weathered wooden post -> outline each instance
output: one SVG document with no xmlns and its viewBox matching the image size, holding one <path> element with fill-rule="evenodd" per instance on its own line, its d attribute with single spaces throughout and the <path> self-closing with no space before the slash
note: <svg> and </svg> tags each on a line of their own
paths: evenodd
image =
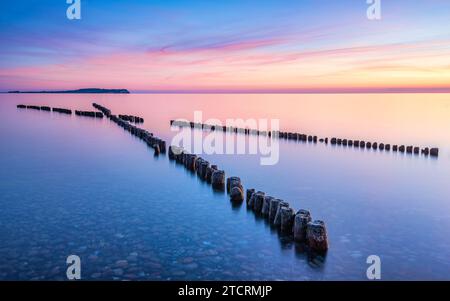
<svg viewBox="0 0 450 301">
<path fill-rule="evenodd" d="M 206 181 L 209 183 L 213 182 L 212 181 L 212 173 L 219 168 L 217 168 L 217 165 L 213 165 L 209 167 L 208 167 L 206 171 Z"/>
<path fill-rule="evenodd" d="M 227 179 L 227 191 L 230 192 L 232 187 L 236 186 L 240 186 L 241 184 L 241 179 L 239 177 L 233 176 L 228 178 Z"/>
<path fill-rule="evenodd" d="M 267 217 L 269 216 L 270 208 L 270 203 L 273 198 L 274 197 L 269 196 L 265 196 L 263 201 L 263 205 L 261 210 L 261 214 L 262 216 Z"/>
<path fill-rule="evenodd" d="M 278 205 L 276 214 L 274 220 L 273 225 L 277 227 L 280 227 L 281 225 L 281 208 L 288 208 L 289 206 L 288 202 L 280 201 Z"/>
<path fill-rule="evenodd" d="M 247 189 L 246 194 L 246 202 L 249 207 L 250 205 L 250 200 L 255 192 L 255 189 Z"/>
<path fill-rule="evenodd" d="M 209 162 L 207 161 L 203 161 L 200 165 L 200 171 L 199 176 L 202 180 L 206 180 L 206 173 L 207 169 L 209 166 Z"/>
<path fill-rule="evenodd" d="M 231 189 L 230 196 L 230 200 L 233 202 L 242 202 L 244 199 L 244 193 L 241 187 L 239 186 L 233 186 Z"/>
<path fill-rule="evenodd" d="M 278 206 L 281 201 L 282 200 L 276 199 L 272 199 L 270 200 L 269 215 L 269 221 L 272 225 L 274 222 L 275 218 L 278 208 Z"/>
<path fill-rule="evenodd" d="M 413 152 L 413 146 L 408 146 L 406 147 L 406 151 L 409 155 L 410 154 Z"/>
<path fill-rule="evenodd" d="M 439 149 L 437 148 L 431 148 L 430 150 L 430 154 L 431 156 L 438 157 L 439 153 Z"/>
<path fill-rule="evenodd" d="M 288 207 L 285 207 L 281 208 L 281 232 L 288 234 L 292 234 L 293 229 L 294 219 L 295 214 L 293 209 Z"/>
<path fill-rule="evenodd" d="M 153 146 L 154 150 L 154 155 L 157 156 L 160 154 L 160 150 L 159 145 L 156 144 Z"/>
<path fill-rule="evenodd" d="M 222 170 L 215 170 L 212 174 L 212 184 L 213 188 L 220 190 L 223 190 L 225 186 L 225 172 Z"/>
<path fill-rule="evenodd" d="M 327 232 L 326 227 L 324 222 L 320 220 L 316 220 L 307 224 L 307 237 L 310 248 L 316 251 L 322 252 L 328 250 L 328 243 Z"/>
<path fill-rule="evenodd" d="M 192 153 L 189 157 L 188 164 L 187 163 L 187 168 L 192 171 L 195 171 L 196 169 L 196 162 L 198 158 L 197 155 L 193 154 Z"/>
<path fill-rule="evenodd" d="M 261 214 L 262 209 L 265 196 L 265 194 L 263 193 L 257 192 L 254 196 L 254 204 L 253 208 L 255 213 L 257 214 Z"/>
<path fill-rule="evenodd" d="M 298 242 L 302 242 L 306 241 L 307 237 L 307 227 L 308 223 L 312 221 L 312 219 L 309 211 L 301 209 L 296 213 L 294 221 L 294 240 Z"/>
</svg>

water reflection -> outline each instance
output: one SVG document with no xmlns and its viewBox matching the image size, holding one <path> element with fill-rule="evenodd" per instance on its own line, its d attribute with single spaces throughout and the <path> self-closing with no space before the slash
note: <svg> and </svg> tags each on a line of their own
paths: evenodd
<svg viewBox="0 0 450 301">
<path fill-rule="evenodd" d="M 218 109 L 214 104 L 218 97 L 205 95 L 165 95 L 95 96 L 95 100 L 117 112 L 143 116 L 145 120 L 143 127 L 167 140 L 174 135 L 168 125 L 170 119 L 182 117 L 191 119 L 193 109 L 203 109 L 206 117 L 278 117 L 286 130 L 312 132 L 325 136 L 337 136 L 440 146 L 443 154 L 437 159 L 418 159 L 413 156 L 349 148 L 280 141 L 280 162 L 275 166 L 261 167 L 256 157 L 210 155 L 205 157 L 225 170 L 227 175 L 240 175 L 245 188 L 257 187 L 269 194 L 288 201 L 296 209 L 304 208 L 310 210 L 314 218 L 326 220 L 331 248 L 327 254 L 316 254 L 271 227 L 265 220 L 247 211 L 245 203 L 234 207 L 225 191 L 215 191 L 193 173 L 161 156 L 155 159 L 146 146 L 107 120 L 95 120 L 42 112 L 16 111 L 16 103 L 36 103 L 90 110 L 94 96 L 84 95 L 16 95 L 2 95 L 0 103 L 0 136 L 3 142 L 0 146 L 2 197 L 0 201 L 0 279 L 65 279 L 65 257 L 75 253 L 85 262 L 84 279 L 233 280 L 281 279 L 287 280 L 332 279 L 364 279 L 367 255 L 378 254 L 383 260 L 383 279 L 448 279 L 450 268 L 449 202 L 450 188 L 447 184 L 450 177 L 449 133 L 449 101 L 447 95 L 398 95 L 364 96 L 303 95 L 217 96 L 227 105 Z"/>
</svg>

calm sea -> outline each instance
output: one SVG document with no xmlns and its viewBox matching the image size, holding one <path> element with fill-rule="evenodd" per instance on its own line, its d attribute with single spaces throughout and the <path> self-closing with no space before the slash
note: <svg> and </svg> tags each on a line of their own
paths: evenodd
<svg viewBox="0 0 450 301">
<path fill-rule="evenodd" d="M 81 257 L 81 279 L 196 280 L 366 280 L 367 256 L 376 254 L 381 258 L 382 280 L 450 279 L 450 94 L 300 95 L 59 95 L 39 94 L 17 95 L 0 94 L 0 279 L 66 279 L 66 257 L 72 253 Z M 156 157 L 146 145 L 107 119 L 101 120 L 15 108 L 18 103 L 55 106 L 91 111 L 93 101 L 110 108 L 114 114 L 132 114 L 146 118 L 142 127 L 169 141 L 174 134 L 170 129 L 169 120 L 177 118 L 193 119 L 193 110 L 202 110 L 204 118 L 278 118 L 283 130 L 389 143 L 440 147 L 440 154 L 437 158 L 280 140 L 280 161 L 274 166 L 260 166 L 260 156 L 242 155 L 216 155 L 204 156 L 231 175 L 240 176 L 245 188 L 255 188 L 287 201 L 296 209 L 310 209 L 314 219 L 325 220 L 328 230 L 330 248 L 326 256 L 313 256 L 287 238 L 280 235 L 243 206 L 232 206 L 226 194 L 212 192 L 211 187 L 164 156 Z"/>
</svg>

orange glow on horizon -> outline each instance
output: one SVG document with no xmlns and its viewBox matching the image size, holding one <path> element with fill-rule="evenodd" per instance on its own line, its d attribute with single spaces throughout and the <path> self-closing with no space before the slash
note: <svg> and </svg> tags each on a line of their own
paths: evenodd
<svg viewBox="0 0 450 301">
<path fill-rule="evenodd" d="M 132 90 L 264 90 L 275 90 L 284 91 L 308 89 L 320 91 L 326 89 L 330 90 L 387 89 L 393 88 L 414 89 L 431 89 L 435 88 L 450 89 L 450 40 L 396 44 L 311 51 L 288 51 L 272 53 L 270 48 L 273 43 L 283 43 L 279 41 L 262 41 L 211 49 L 177 50 L 165 49 L 143 53 L 129 52 L 99 56 L 60 64 L 4 69 L 0 73 L 1 78 L 14 78 L 15 85 L 32 89 L 42 89 L 46 87 L 53 89 L 64 89 L 84 87 L 121 88 Z"/>
</svg>

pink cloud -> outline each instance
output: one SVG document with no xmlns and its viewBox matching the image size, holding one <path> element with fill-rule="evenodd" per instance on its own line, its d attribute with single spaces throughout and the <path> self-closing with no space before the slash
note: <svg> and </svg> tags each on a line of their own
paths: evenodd
<svg viewBox="0 0 450 301">
<path fill-rule="evenodd" d="M 315 50 L 295 50 L 289 39 L 275 39 L 236 41 L 183 49 L 171 47 L 143 52 L 126 52 L 79 59 L 63 64 L 54 64 L 35 67 L 12 68 L 0 70 L 0 86 L 4 89 L 60 89 L 84 87 L 126 88 L 132 90 L 172 89 L 174 90 L 185 89 L 322 89 L 333 87 L 337 89 L 359 89 L 363 87 L 433 87 L 450 86 L 450 54 L 448 40 L 437 40 L 408 43 L 400 43 Z"/>
</svg>

